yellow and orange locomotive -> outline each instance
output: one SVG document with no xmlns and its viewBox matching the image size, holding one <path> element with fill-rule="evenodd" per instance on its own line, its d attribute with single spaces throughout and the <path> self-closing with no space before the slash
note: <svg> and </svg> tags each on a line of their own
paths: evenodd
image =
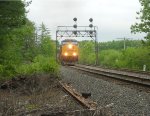
<svg viewBox="0 0 150 116">
<path fill-rule="evenodd" d="M 73 64 L 77 62 L 78 61 L 79 51 L 78 45 L 78 41 L 73 39 L 66 39 L 61 42 L 60 51 L 60 55 L 59 53 L 60 60 L 62 64 Z"/>
</svg>

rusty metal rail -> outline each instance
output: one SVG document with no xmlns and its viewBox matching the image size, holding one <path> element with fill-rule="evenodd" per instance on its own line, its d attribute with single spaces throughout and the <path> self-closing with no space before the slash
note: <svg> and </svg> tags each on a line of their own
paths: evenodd
<svg viewBox="0 0 150 116">
<path fill-rule="evenodd" d="M 61 82 L 59 82 L 62 88 L 74 98 L 82 105 L 86 108 L 90 109 L 91 110 L 96 110 L 97 105 L 95 101 L 94 103 L 93 101 L 89 99 L 84 99 L 86 98 L 82 97 L 82 95 L 75 90 L 72 86 L 67 84 L 60 81 Z"/>
<path fill-rule="evenodd" d="M 104 69 L 98 67 L 83 65 L 77 65 L 73 66 L 70 67 L 83 71 L 99 75 L 101 75 L 117 79 L 130 82 L 146 86 L 150 87 L 150 75 L 140 74 L 138 73 L 137 75 L 134 71 L 134 73 L 130 72 L 126 72 L 114 70 Z"/>
</svg>

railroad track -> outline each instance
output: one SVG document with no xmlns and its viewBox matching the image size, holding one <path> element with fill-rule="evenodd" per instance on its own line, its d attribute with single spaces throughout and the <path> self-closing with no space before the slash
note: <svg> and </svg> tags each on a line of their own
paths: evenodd
<svg viewBox="0 0 150 116">
<path fill-rule="evenodd" d="M 59 81 L 60 85 L 63 89 L 66 92 L 70 95 L 79 103 L 85 108 L 81 110 L 78 110 L 66 112 L 66 114 L 71 114 L 66 116 L 71 116 L 69 115 L 77 116 L 84 116 L 82 115 L 89 116 L 98 116 L 102 115 L 103 116 L 108 115 L 108 113 L 112 113 L 111 109 L 109 108 L 112 108 L 114 104 L 112 103 L 107 105 L 103 107 L 100 106 L 98 107 L 97 103 L 88 98 L 83 97 L 80 93 L 79 93 L 69 84 Z M 57 114 L 61 114 L 61 112 L 57 112 L 59 113 L 55 113 Z"/>
<path fill-rule="evenodd" d="M 115 70 L 119 71 L 130 72 L 139 74 L 143 74 L 150 75 L 150 71 L 145 71 L 132 69 L 120 68 L 122 69 L 116 68 L 110 68 L 106 67 L 96 66 L 96 67 L 108 70 Z M 84 65 L 87 66 L 91 66 L 95 67 L 95 65 Z M 79 65 L 78 63 L 77 65 Z"/>
<path fill-rule="evenodd" d="M 59 82 L 62 88 L 74 98 L 78 101 L 81 105 L 90 110 L 96 110 L 97 105 L 95 101 L 94 103 L 92 100 L 84 98 L 81 94 L 76 91 L 71 85 L 64 83 L 60 81 L 61 82 Z"/>
<path fill-rule="evenodd" d="M 134 72 L 126 71 L 118 70 L 110 69 L 106 69 L 98 67 L 84 65 L 80 65 L 78 64 L 74 66 L 70 66 L 75 69 L 76 69 L 90 73 L 94 74 L 101 75 L 117 79 L 124 81 L 131 82 L 129 83 L 139 84 L 145 86 L 150 87 L 150 74 L 146 73 Z"/>
</svg>

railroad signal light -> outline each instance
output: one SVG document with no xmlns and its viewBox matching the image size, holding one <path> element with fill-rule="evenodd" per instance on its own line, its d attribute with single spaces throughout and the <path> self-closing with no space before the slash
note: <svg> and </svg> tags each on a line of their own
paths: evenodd
<svg viewBox="0 0 150 116">
<path fill-rule="evenodd" d="M 72 19 L 76 22 L 77 20 L 76 16 L 75 18 Z"/>
<path fill-rule="evenodd" d="M 90 34 L 93 34 L 93 31 L 89 31 Z"/>
<path fill-rule="evenodd" d="M 89 27 L 92 28 L 93 26 L 93 24 L 90 24 Z"/>
<path fill-rule="evenodd" d="M 91 24 L 89 24 L 89 27 L 92 28 L 93 26 L 92 21 L 93 23 L 93 19 L 91 17 L 89 20 Z"/>
<path fill-rule="evenodd" d="M 77 35 L 77 31 L 73 31 L 74 35 Z"/>
<path fill-rule="evenodd" d="M 91 22 L 93 22 L 93 19 L 91 18 L 88 20 Z"/>
<path fill-rule="evenodd" d="M 77 24 L 74 24 L 73 27 L 76 28 L 77 28 Z"/>
<path fill-rule="evenodd" d="M 73 26 L 76 30 L 77 26 L 77 22 L 76 24 L 77 18 L 76 17 L 72 19 L 76 22 L 75 23 Z"/>
</svg>

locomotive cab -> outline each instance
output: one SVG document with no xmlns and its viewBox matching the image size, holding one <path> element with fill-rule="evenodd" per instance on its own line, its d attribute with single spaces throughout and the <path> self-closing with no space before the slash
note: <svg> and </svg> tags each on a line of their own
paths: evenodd
<svg viewBox="0 0 150 116">
<path fill-rule="evenodd" d="M 63 40 L 61 43 L 60 52 L 60 60 L 62 64 L 73 64 L 77 62 L 78 60 L 79 51 L 78 48 L 78 41 L 77 40 L 69 39 L 65 39 L 67 40 Z"/>
</svg>

